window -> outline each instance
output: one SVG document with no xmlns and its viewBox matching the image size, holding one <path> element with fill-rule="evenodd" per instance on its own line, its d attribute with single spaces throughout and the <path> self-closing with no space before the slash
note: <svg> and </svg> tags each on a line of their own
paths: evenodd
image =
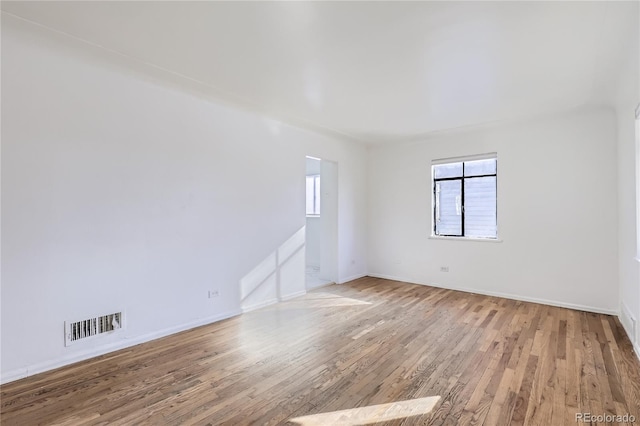
<svg viewBox="0 0 640 426">
<path fill-rule="evenodd" d="M 306 216 L 316 216 L 320 215 L 320 175 L 310 175 L 306 177 Z"/>
<path fill-rule="evenodd" d="M 433 235 L 438 236 L 497 239 L 497 160 L 496 153 L 482 156 L 466 158 L 457 160 L 440 160 L 432 162 L 433 192 Z"/>
</svg>

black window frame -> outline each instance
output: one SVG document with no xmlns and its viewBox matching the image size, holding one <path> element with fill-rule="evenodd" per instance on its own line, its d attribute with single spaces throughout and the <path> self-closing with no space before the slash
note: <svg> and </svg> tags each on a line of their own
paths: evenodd
<svg viewBox="0 0 640 426">
<path fill-rule="evenodd" d="M 498 166 L 497 155 L 487 156 L 488 157 L 471 158 L 451 159 L 451 161 L 432 163 L 432 179 L 433 183 L 432 188 L 432 203 L 433 217 L 432 236 L 437 237 L 465 238 L 498 239 L 496 228 L 496 235 L 491 237 L 473 236 L 469 236 L 465 235 L 465 179 L 469 179 L 491 177 L 495 177 L 496 191 L 496 201 L 495 212 L 497 225 L 498 214 L 497 203 L 497 182 Z M 461 191 L 460 195 L 461 199 L 461 235 L 451 234 L 438 234 L 436 230 L 437 228 L 437 219 L 436 192 L 437 182 L 444 181 L 460 181 Z M 465 176 L 465 163 L 469 162 L 494 159 L 496 163 L 495 173 L 470 176 Z M 462 175 L 458 177 L 454 177 L 436 178 L 435 173 L 435 166 L 449 165 L 458 163 L 462 163 Z"/>
</svg>

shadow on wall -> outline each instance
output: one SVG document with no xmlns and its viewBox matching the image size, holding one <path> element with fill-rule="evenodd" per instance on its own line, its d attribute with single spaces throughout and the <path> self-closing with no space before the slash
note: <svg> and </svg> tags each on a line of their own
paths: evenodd
<svg viewBox="0 0 640 426">
<path fill-rule="evenodd" d="M 240 293 L 241 309 L 245 312 L 298 296 L 305 293 L 304 269 L 305 265 L 305 227 L 303 226 L 256 266 L 240 280 Z"/>
</svg>

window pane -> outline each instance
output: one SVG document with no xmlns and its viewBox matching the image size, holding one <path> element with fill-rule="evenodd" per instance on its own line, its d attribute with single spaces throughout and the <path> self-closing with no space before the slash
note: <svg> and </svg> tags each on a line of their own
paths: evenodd
<svg viewBox="0 0 640 426">
<path fill-rule="evenodd" d="M 465 236 L 472 237 L 486 237 L 497 238 L 496 205 L 496 176 L 465 179 L 465 197 L 464 201 L 465 211 Z"/>
<path fill-rule="evenodd" d="M 461 195 L 461 180 L 446 181 L 436 182 L 435 207 L 435 235 L 451 235 L 458 236 L 462 235 Z"/>
<path fill-rule="evenodd" d="M 464 172 L 465 176 L 476 176 L 481 175 L 496 174 L 496 166 L 497 162 L 495 158 L 489 159 L 472 161 L 468 161 L 464 163 Z"/>
<path fill-rule="evenodd" d="M 455 163 L 436 165 L 433 166 L 434 173 L 434 177 L 437 178 L 458 177 L 462 177 L 462 162 L 458 162 L 460 163 Z"/>
<path fill-rule="evenodd" d="M 306 179 L 306 214 L 309 215 L 314 214 L 314 176 L 307 176 Z"/>
<path fill-rule="evenodd" d="M 314 214 L 319 215 L 320 215 L 320 202 L 321 198 L 320 193 L 320 176 L 315 176 L 315 197 Z"/>
</svg>

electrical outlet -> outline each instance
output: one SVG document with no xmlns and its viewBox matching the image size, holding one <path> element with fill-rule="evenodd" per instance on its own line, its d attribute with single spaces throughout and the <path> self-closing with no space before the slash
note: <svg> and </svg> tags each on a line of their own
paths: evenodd
<svg viewBox="0 0 640 426">
<path fill-rule="evenodd" d="M 209 290 L 208 293 L 208 298 L 214 298 L 219 296 L 219 292 L 216 288 L 215 290 Z"/>
<path fill-rule="evenodd" d="M 440 272 L 449 272 L 449 267 L 447 266 L 441 266 L 440 268 Z"/>
</svg>

